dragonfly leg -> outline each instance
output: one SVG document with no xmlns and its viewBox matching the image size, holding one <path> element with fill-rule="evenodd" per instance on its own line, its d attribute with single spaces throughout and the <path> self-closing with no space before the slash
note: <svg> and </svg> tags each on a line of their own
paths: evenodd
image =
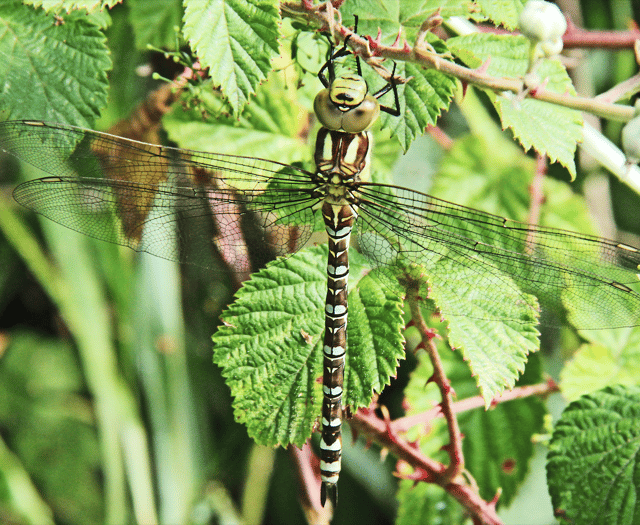
<svg viewBox="0 0 640 525">
<path fill-rule="evenodd" d="M 390 91 L 393 91 L 394 97 L 394 107 L 392 108 L 381 104 L 379 109 L 391 115 L 396 117 L 400 115 L 400 108 L 399 97 L 397 89 L 397 84 L 395 81 L 395 76 L 396 68 L 397 64 L 394 62 L 393 68 L 390 80 L 388 84 L 373 94 L 374 98 L 378 99 Z"/>
<path fill-rule="evenodd" d="M 349 55 L 351 52 L 347 46 L 352 34 L 349 34 L 345 39 L 342 47 L 334 52 L 333 42 L 328 38 L 330 47 L 329 58 L 318 72 L 318 76 L 324 87 L 329 87 L 331 83 L 336 79 L 335 74 L 334 61 L 339 58 Z M 356 64 L 358 75 L 362 77 L 361 67 L 359 57 L 356 56 Z M 355 24 L 353 33 L 357 32 L 358 19 L 357 15 L 354 15 L 355 19 Z M 325 72 L 327 69 L 329 73 L 329 79 L 326 78 Z"/>
</svg>

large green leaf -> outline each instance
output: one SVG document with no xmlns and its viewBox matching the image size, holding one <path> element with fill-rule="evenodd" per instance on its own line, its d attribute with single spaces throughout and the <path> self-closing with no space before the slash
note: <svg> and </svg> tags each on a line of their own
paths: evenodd
<svg viewBox="0 0 640 525">
<path fill-rule="evenodd" d="M 564 396 L 569 400 L 574 400 L 585 394 L 592 392 L 613 384 L 619 384 L 631 386 L 640 384 L 640 331 L 637 327 L 611 330 L 581 331 L 583 337 L 590 338 L 593 342 L 581 346 L 561 372 L 561 389 Z"/>
<path fill-rule="evenodd" d="M 636 525 L 640 512 L 640 456 L 640 388 L 615 386 L 585 396 L 570 404 L 561 417 L 552 436 L 547 465 L 547 478 L 554 508 L 575 525 Z"/>
<path fill-rule="evenodd" d="M 398 514 L 396 525 L 414 525 L 418 523 L 422 525 L 462 525 L 466 523 L 468 518 L 459 503 L 457 502 L 441 488 L 432 484 L 422 483 L 416 484 L 409 480 L 402 480 L 399 485 L 397 497 L 399 503 Z"/>
<path fill-rule="evenodd" d="M 574 178 L 576 172 L 574 157 L 577 143 L 582 137 L 582 120 L 580 112 L 538 100 L 526 98 L 510 93 L 498 95 L 488 90 L 489 96 L 499 114 L 504 128 L 510 127 L 526 151 L 532 147 L 540 154 L 546 154 L 552 162 L 558 161 L 567 168 Z M 479 67 L 482 63 L 486 63 L 486 74 L 497 77 L 521 77 L 527 72 L 529 42 L 525 37 L 475 33 L 470 35 L 449 39 L 447 44 L 451 51 L 470 67 Z M 558 60 L 542 60 L 536 69 L 536 73 L 547 90 L 562 94 L 575 94 L 571 81 L 564 68 Z"/>
<path fill-rule="evenodd" d="M 382 113 L 382 126 L 390 129 L 406 152 L 416 137 L 422 135 L 427 126 L 435 124 L 442 111 L 448 109 L 457 83 L 456 79 L 434 69 L 428 69 L 408 62 L 396 65 L 396 74 L 410 80 L 406 84 L 398 86 L 401 114 L 400 118 Z M 421 23 L 440 8 L 442 16 L 468 15 L 468 7 L 465 2 L 458 1 L 444 2 L 420 2 L 400 1 L 377 3 L 356 1 L 346 3 L 341 10 L 343 20 L 349 21 L 355 15 L 359 16 L 358 34 L 374 37 L 380 30 L 383 44 L 389 45 L 393 43 L 401 26 L 406 33 L 406 38 L 411 42 L 414 38 Z M 443 55 L 448 51 L 445 43 L 430 32 L 426 36 L 426 40 L 438 53 Z M 366 68 L 362 71 L 370 86 L 377 86 L 381 81 L 370 75 Z M 393 108 L 393 97 L 391 92 L 381 99 L 382 104 Z M 384 65 L 391 71 L 393 66 L 390 62 Z"/>
<path fill-rule="evenodd" d="M 222 103 L 210 93 L 202 92 L 201 101 L 209 108 L 213 116 L 205 121 L 195 112 L 186 112 L 179 106 L 163 118 L 163 123 L 171 139 L 183 148 L 238 155 L 249 155 L 285 163 L 291 163 L 311 159 L 311 147 L 303 140 L 301 128 L 308 120 L 307 113 L 300 105 L 296 97 L 296 91 L 287 87 L 279 74 L 272 73 L 268 82 L 258 87 L 256 96 L 250 105 L 246 106 L 238 118 L 218 114 Z"/>
<path fill-rule="evenodd" d="M 87 127 L 91 127 L 100 110 L 106 105 L 107 93 L 107 70 L 112 67 L 104 35 L 84 17 L 71 17 L 62 24 L 57 24 L 42 11 L 11 2 L 0 7 L 0 25 L 3 29 L 0 38 L 0 54 L 3 58 L 0 65 L 0 107 L 7 110 L 9 118 L 35 118 Z"/>
<path fill-rule="evenodd" d="M 435 125 L 442 111 L 448 109 L 458 82 L 454 78 L 433 69 L 427 69 L 407 62 L 404 66 L 404 74 L 406 78 L 410 78 L 409 82 L 401 88 L 401 92 L 404 110 L 399 118 L 385 113 L 382 117 L 383 124 L 391 129 L 392 133 L 396 135 L 405 152 L 416 137 L 422 135 L 428 125 Z"/>
<path fill-rule="evenodd" d="M 258 86 L 272 69 L 270 60 L 278 55 L 279 20 L 278 3 L 274 0 L 185 0 L 184 34 L 198 57 L 202 67 L 208 68 L 208 73 L 215 84 L 220 86 L 234 113 L 238 114 Z"/>
<path fill-rule="evenodd" d="M 519 15 L 525 3 L 525 0 L 476 0 L 476 4 L 480 7 L 482 13 L 484 14 L 497 25 L 502 25 L 511 31 L 517 27 Z"/>
<path fill-rule="evenodd" d="M 430 272 L 430 280 L 433 284 L 430 296 L 448 321 L 449 339 L 453 348 L 459 348 L 468 364 L 487 405 L 506 388 L 513 387 L 518 377 L 523 373 L 528 354 L 539 349 L 537 325 L 537 303 L 534 297 L 521 293 L 507 275 L 489 280 L 477 280 L 477 269 L 466 266 L 466 261 L 459 261 L 453 258 L 446 258 Z M 447 284 L 438 286 L 439 281 Z"/>
<path fill-rule="evenodd" d="M 64 10 L 68 12 L 75 10 L 84 9 L 90 12 L 112 7 L 122 2 L 122 0 L 25 0 L 24 4 L 30 4 L 36 7 L 42 7 L 44 10 L 54 12 L 59 12 Z"/>
<path fill-rule="evenodd" d="M 267 445 L 301 445 L 309 437 L 320 410 L 322 366 L 322 337 L 324 330 L 324 305 L 326 293 L 326 273 L 327 245 L 322 245 L 270 264 L 251 278 L 236 295 L 236 300 L 223 315 L 224 324 L 214 336 L 214 360 L 222 369 L 234 399 L 234 408 L 237 420 L 247 425 L 248 433 L 259 443 Z M 388 383 L 404 353 L 400 329 L 403 325 L 399 298 L 393 291 L 384 289 L 367 273 L 361 257 L 352 252 L 350 259 L 350 282 L 347 362 L 345 369 L 345 403 L 355 409 L 369 404 L 374 391 L 378 392 Z"/>
<path fill-rule="evenodd" d="M 180 27 L 183 15 L 181 2 L 177 0 L 136 0 L 129 3 L 129 20 L 134 29 L 136 47 L 141 50 L 145 50 L 147 45 L 165 49 L 174 49 L 176 45 L 176 28 Z"/>
</svg>

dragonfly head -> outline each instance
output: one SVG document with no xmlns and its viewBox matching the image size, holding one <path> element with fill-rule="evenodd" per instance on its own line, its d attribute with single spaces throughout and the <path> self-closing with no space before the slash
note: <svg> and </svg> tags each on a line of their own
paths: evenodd
<svg viewBox="0 0 640 525">
<path fill-rule="evenodd" d="M 314 101 L 314 111 L 323 126 L 331 130 L 340 130 L 350 133 L 358 133 L 366 130 L 374 123 L 380 112 L 380 106 L 376 98 L 369 94 L 368 87 L 365 80 L 357 75 L 346 75 L 335 78 L 328 87 L 319 92 Z"/>
</svg>

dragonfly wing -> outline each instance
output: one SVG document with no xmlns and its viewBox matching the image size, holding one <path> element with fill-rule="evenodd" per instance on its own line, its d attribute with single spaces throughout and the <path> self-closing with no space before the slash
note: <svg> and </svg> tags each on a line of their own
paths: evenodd
<svg viewBox="0 0 640 525">
<path fill-rule="evenodd" d="M 471 270 L 473 277 L 460 290 L 460 305 L 465 301 L 470 287 L 482 290 L 480 301 L 497 304 L 513 301 L 527 301 L 525 294 L 535 295 L 544 306 L 555 309 L 571 306 L 571 322 L 580 329 L 631 326 L 640 324 L 640 295 L 637 290 L 640 254 L 635 248 L 608 240 L 567 231 L 528 225 L 437 199 L 422 193 L 380 185 L 364 185 L 360 188 L 363 216 L 360 234 L 386 230 L 388 236 L 384 250 L 368 250 L 367 256 L 375 264 L 403 265 L 406 260 L 428 272 L 443 264 Z M 438 272 L 438 286 L 452 286 L 456 271 L 445 274 Z M 473 317 L 462 308 L 462 315 Z"/>
<path fill-rule="evenodd" d="M 311 173 L 296 167 L 261 159 L 199 152 L 149 144 L 70 126 L 25 121 L 0 123 L 0 149 L 29 163 L 52 176 L 26 182 L 15 189 L 14 196 L 18 202 L 56 222 L 87 235 L 173 260 L 204 265 L 208 259 L 201 254 L 178 249 L 172 239 L 200 234 L 213 241 L 226 260 L 242 272 L 250 269 L 246 246 L 274 255 L 285 253 L 302 245 L 311 232 L 315 200 L 311 195 L 313 187 Z M 242 225 L 253 228 L 254 234 L 250 242 Z"/>
</svg>

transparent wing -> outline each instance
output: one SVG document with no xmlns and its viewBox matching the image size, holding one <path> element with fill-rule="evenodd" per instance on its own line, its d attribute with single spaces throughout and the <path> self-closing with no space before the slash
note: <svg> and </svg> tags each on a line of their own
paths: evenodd
<svg viewBox="0 0 640 525">
<path fill-rule="evenodd" d="M 640 325 L 640 296 L 638 292 L 640 253 L 637 249 L 617 242 L 567 231 L 524 224 L 444 201 L 415 191 L 383 185 L 361 184 L 358 194 L 361 199 L 358 237 L 367 257 L 375 266 L 388 265 L 404 270 L 410 263 L 437 277 L 433 279 L 434 286 L 457 286 L 460 291 L 458 304 L 452 309 L 466 316 L 474 316 L 465 305 L 470 299 L 464 290 L 481 289 L 483 295 L 472 299 L 490 305 L 514 301 L 514 319 L 519 320 L 516 305 L 523 301 L 523 292 L 537 296 L 543 306 L 559 310 L 568 304 L 577 305 L 572 311 L 572 322 L 576 327 L 587 329 Z M 473 281 L 467 284 L 454 282 L 458 274 L 465 274 L 468 281 L 469 272 L 449 271 L 456 267 L 472 271 Z M 449 274 L 438 274 L 438 265 L 447 266 Z"/>
<path fill-rule="evenodd" d="M 14 196 L 19 203 L 52 220 L 84 234 L 168 259 L 203 265 L 210 260 L 202 253 L 179 249 L 169 239 L 200 235 L 212 240 L 228 261 L 235 261 L 237 271 L 247 271 L 249 266 L 245 252 L 247 247 L 276 254 L 287 253 L 303 245 L 311 232 L 313 221 L 313 207 L 317 200 L 311 196 L 314 186 L 311 173 L 295 167 L 262 159 L 207 153 L 148 144 L 76 127 L 32 121 L 0 123 L 0 149 L 51 175 L 24 183 L 16 188 Z M 210 249 L 210 243 L 201 243 L 201 250 Z"/>
</svg>

